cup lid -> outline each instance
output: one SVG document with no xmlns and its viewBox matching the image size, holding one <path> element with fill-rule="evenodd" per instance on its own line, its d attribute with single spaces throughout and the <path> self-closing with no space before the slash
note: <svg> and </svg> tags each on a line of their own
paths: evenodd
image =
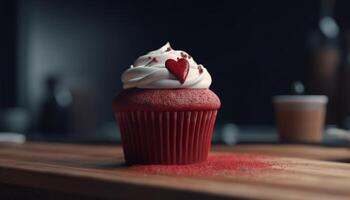
<svg viewBox="0 0 350 200">
<path fill-rule="evenodd" d="M 292 102 L 309 103 L 319 103 L 324 104 L 328 102 L 328 97 L 325 95 L 278 95 L 273 97 L 273 102 L 277 103 L 282 102 Z"/>
</svg>

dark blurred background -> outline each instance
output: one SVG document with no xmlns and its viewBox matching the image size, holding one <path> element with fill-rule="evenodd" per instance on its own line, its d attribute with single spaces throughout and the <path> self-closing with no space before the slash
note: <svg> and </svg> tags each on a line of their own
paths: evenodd
<svg viewBox="0 0 350 200">
<path fill-rule="evenodd" d="M 114 139 L 117 131 L 111 109 L 111 100 L 122 88 L 120 74 L 139 56 L 151 50 L 157 49 L 169 41 L 174 48 L 187 51 L 200 63 L 207 67 L 213 78 L 211 89 L 217 93 L 223 103 L 218 120 L 219 124 L 230 123 L 243 126 L 274 125 L 273 109 L 271 100 L 274 95 L 290 93 L 291 84 L 296 80 L 304 82 L 308 93 L 326 94 L 331 98 L 328 120 L 328 124 L 338 124 L 346 127 L 348 100 L 346 82 L 350 83 L 350 77 L 347 72 L 349 35 L 350 21 L 350 1 L 279 1 L 275 0 L 265 1 L 252 0 L 230 1 L 215 1 L 211 0 L 195 1 L 155 0 L 141 1 L 116 1 L 96 0 L 92 1 L 24 0 L 3 0 L 0 5 L 1 42 L 0 103 L 0 130 L 24 133 L 33 138 L 40 139 L 48 137 L 69 138 L 80 138 L 85 137 L 99 140 L 107 135 Z"/>
</svg>

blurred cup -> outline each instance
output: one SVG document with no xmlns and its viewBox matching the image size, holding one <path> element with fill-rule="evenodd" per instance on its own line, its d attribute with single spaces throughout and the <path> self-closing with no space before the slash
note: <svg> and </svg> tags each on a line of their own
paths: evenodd
<svg viewBox="0 0 350 200">
<path fill-rule="evenodd" d="M 277 126 L 280 140 L 283 142 L 290 142 L 313 143 L 318 143 L 322 142 L 325 119 L 326 109 L 326 105 L 328 101 L 327 96 L 321 95 L 282 95 L 273 97 L 273 101 L 275 109 Z"/>
</svg>

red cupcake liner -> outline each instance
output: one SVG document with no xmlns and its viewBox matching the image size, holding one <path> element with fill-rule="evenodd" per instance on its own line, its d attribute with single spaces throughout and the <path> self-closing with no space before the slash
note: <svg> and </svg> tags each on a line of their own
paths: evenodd
<svg viewBox="0 0 350 200">
<path fill-rule="evenodd" d="M 217 110 L 207 110 L 203 111 L 181 111 L 177 112 L 173 111 L 165 112 L 133 111 L 117 112 L 116 117 L 120 128 L 125 159 L 127 164 L 187 164 L 199 162 L 206 160 L 210 149 L 213 130 L 217 114 Z"/>
</svg>

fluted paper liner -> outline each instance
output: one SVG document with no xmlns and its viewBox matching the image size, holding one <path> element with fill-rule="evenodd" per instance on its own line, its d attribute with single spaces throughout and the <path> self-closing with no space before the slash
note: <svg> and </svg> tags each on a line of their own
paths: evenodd
<svg viewBox="0 0 350 200">
<path fill-rule="evenodd" d="M 164 112 L 136 111 L 117 112 L 116 117 L 120 128 L 124 153 L 127 164 L 187 164 L 199 162 L 206 160 L 210 149 L 213 130 L 217 113 L 217 110 L 207 110 L 203 111 L 182 111 L 178 112 L 174 111 Z"/>
</svg>

